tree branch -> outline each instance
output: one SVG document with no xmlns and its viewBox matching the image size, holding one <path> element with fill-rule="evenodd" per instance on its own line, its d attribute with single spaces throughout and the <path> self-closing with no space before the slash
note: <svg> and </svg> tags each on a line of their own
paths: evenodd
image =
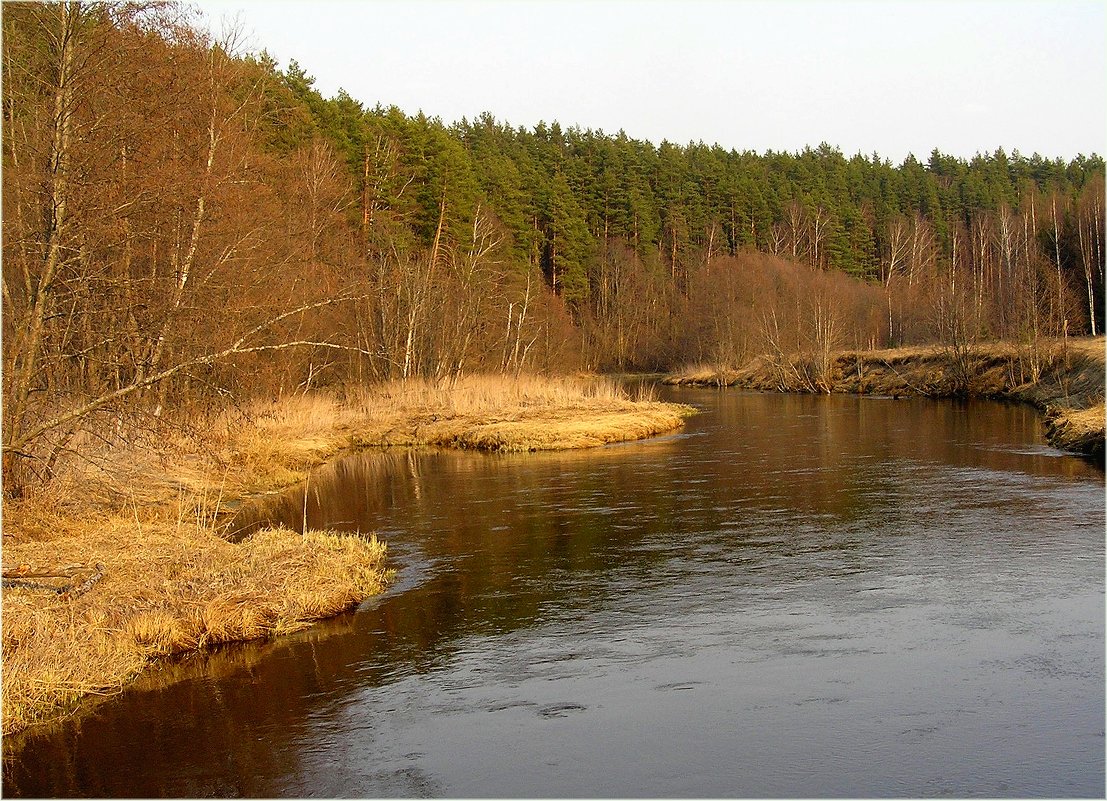
<svg viewBox="0 0 1107 801">
<path fill-rule="evenodd" d="M 324 341 L 294 340 L 271 344 L 247 346 L 247 342 L 256 335 L 293 315 L 340 302 L 362 299 L 362 296 L 342 296 L 304 305 L 278 315 L 251 329 L 241 336 L 228 348 L 181 362 L 148 376 L 140 376 L 126 386 L 104 394 L 53 417 L 23 432 L 2 445 L 2 453 L 26 457 L 26 446 L 45 433 L 86 416 L 136 392 L 162 382 L 184 371 L 197 366 L 214 364 L 235 355 L 281 350 L 308 346 L 357 352 L 367 355 L 372 355 L 363 349 Z"/>
</svg>

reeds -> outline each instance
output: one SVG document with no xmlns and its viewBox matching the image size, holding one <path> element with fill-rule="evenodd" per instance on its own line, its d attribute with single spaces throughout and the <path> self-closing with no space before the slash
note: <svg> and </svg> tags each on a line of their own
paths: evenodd
<svg viewBox="0 0 1107 801">
<path fill-rule="evenodd" d="M 691 411 L 688 407 L 645 399 L 631 400 L 613 380 L 600 377 L 522 377 L 470 376 L 448 384 L 414 380 L 316 393 L 251 404 L 225 412 L 189 443 L 179 443 L 173 456 L 131 478 L 125 489 L 134 504 L 153 498 L 157 504 L 184 485 L 190 497 L 218 495 L 225 504 L 302 481 L 311 469 L 345 450 L 370 447 L 419 446 L 461 447 L 506 451 L 523 451 L 588 447 L 661 433 L 678 427 Z"/>
</svg>

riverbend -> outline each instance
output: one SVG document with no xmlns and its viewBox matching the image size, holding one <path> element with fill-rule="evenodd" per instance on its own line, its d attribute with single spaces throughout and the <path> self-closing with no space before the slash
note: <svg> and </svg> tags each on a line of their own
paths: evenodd
<svg viewBox="0 0 1107 801">
<path fill-rule="evenodd" d="M 695 404 L 701 411 L 674 435 L 591 450 L 520 454 L 413 451 L 360 454 L 327 466 L 264 513 L 313 527 L 378 532 L 398 573 L 390 589 L 352 614 L 272 642 L 230 647 L 149 672 L 125 692 L 68 721 L 5 739 L 4 788 L 8 795 L 150 795 L 556 797 L 601 796 L 1102 796 L 1104 789 L 1104 496 L 1101 470 L 1046 445 L 1032 407 L 992 402 L 770 394 L 675 388 L 663 399 Z"/>
<path fill-rule="evenodd" d="M 546 378 L 525 376 L 474 376 L 445 384 L 414 380 L 257 402 L 198 419 L 170 419 L 152 431 L 140 419 L 134 428 L 85 441 L 81 460 L 70 460 L 41 491 L 4 500 L 3 730 L 6 735 L 71 710 L 75 703 L 112 694 L 154 660 L 223 643 L 282 635 L 348 609 L 379 591 L 389 580 L 382 544 L 371 538 L 337 536 L 305 526 L 281 527 L 235 545 L 227 541 L 230 512 L 257 497 L 306 479 L 311 469 L 349 450 L 438 446 L 501 452 L 593 447 L 652 435 L 678 428 L 692 409 L 628 395 L 611 380 L 592 377 Z"/>
</svg>

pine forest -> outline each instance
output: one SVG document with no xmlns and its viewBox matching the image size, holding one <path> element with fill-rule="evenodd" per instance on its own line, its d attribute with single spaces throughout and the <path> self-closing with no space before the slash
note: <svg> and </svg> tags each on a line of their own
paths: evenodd
<svg viewBox="0 0 1107 801">
<path fill-rule="evenodd" d="M 693 363 L 738 364 L 758 353 L 998 340 L 1030 343 L 1039 338 L 1102 333 L 1104 322 L 1104 161 L 1096 154 L 1066 159 L 998 150 L 965 160 L 938 152 L 894 164 L 877 153 L 846 155 L 827 142 L 798 152 L 750 152 L 697 142 L 652 144 L 627 133 L 562 128 L 556 121 L 522 129 L 487 114 L 450 123 L 315 90 L 309 64 L 281 67 L 266 53 L 247 53 L 232 37 L 213 42 L 174 4 L 11 4 L 3 12 L 3 297 L 5 458 L 51 448 L 97 414 L 214 405 L 339 383 L 413 378 L 448 380 L 473 372 L 662 371 Z"/>
</svg>

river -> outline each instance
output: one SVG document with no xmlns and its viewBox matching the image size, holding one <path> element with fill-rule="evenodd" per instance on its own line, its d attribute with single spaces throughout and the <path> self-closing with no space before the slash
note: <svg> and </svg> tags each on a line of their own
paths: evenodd
<svg viewBox="0 0 1107 801">
<path fill-rule="evenodd" d="M 444 796 L 457 797 L 1104 796 L 1104 473 L 1043 444 L 1037 413 L 1027 407 L 994 403 L 780 395 L 672 387 L 662 395 L 703 409 L 674 435 L 587 451 L 510 455 L 433 451 L 359 454 L 330 465 L 270 511 L 292 524 L 377 532 L 387 541 L 398 578 L 391 590 L 352 613 L 275 642 L 230 647 L 156 668 L 120 695 L 94 703 L 64 722 L 4 740 L 5 796 Z"/>
</svg>

